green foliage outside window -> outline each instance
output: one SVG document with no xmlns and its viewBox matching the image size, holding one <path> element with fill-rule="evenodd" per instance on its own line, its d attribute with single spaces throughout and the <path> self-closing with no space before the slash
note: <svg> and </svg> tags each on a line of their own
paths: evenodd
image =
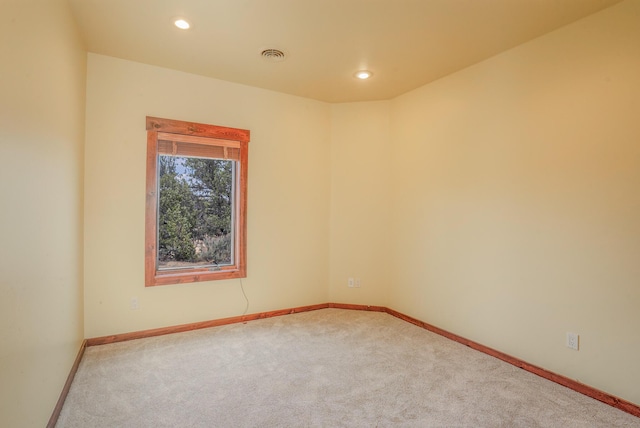
<svg viewBox="0 0 640 428">
<path fill-rule="evenodd" d="M 158 259 L 160 266 L 189 266 L 194 264 L 211 265 L 230 264 L 232 251 L 231 240 L 232 234 L 233 162 L 224 160 L 178 157 L 159 155 L 159 174 Z"/>
</svg>

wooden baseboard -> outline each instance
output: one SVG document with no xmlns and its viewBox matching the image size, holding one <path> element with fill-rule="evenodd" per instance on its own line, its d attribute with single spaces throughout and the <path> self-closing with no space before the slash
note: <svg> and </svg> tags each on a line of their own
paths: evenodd
<svg viewBox="0 0 640 428">
<path fill-rule="evenodd" d="M 386 312 L 389 310 L 385 307 L 380 306 L 360 305 L 351 304 L 333 303 L 329 303 L 328 306 L 330 308 L 344 309 L 353 310 L 372 311 L 377 312 Z"/>
<path fill-rule="evenodd" d="M 574 380 L 547 370 L 460 336 L 394 310 L 383 306 L 377 306 L 335 303 L 320 304 L 258 313 L 181 325 L 87 339 L 82 346 L 93 346 L 162 335 L 213 327 L 297 313 L 329 308 L 383 312 L 481 352 L 501 360 L 571 389 L 640 418 L 640 406 Z M 62 395 L 59 401 L 60 410 L 64 401 Z M 65 398 L 69 388 L 65 385 L 66 391 L 63 391 Z M 70 379 L 74 378 L 70 373 Z M 76 371 L 78 366 L 74 365 Z"/>
<path fill-rule="evenodd" d="M 105 336 L 87 339 L 87 346 L 93 346 L 151 337 L 200 329 L 250 321 L 285 315 L 328 308 L 330 304 L 324 303 L 325 304 L 312 305 L 294 308 L 264 312 L 232 317 L 173 326 L 146 330 L 128 333 Z"/>
<path fill-rule="evenodd" d="M 522 360 L 452 333 L 422 321 L 388 308 L 386 308 L 386 312 L 391 315 L 449 339 L 457 342 L 518 367 L 551 381 L 559 384 L 609 405 L 631 414 L 640 418 L 640 406 L 574 380 L 526 362 Z"/>
<path fill-rule="evenodd" d="M 87 340 L 83 340 L 77 355 L 63 388 L 52 414 L 46 426 L 48 428 L 54 428 L 57 422 L 74 378 L 87 346 Z"/>
</svg>

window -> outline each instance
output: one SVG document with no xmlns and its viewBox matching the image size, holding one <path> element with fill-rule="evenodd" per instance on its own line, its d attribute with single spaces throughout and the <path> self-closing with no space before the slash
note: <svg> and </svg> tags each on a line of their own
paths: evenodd
<svg viewBox="0 0 640 428">
<path fill-rule="evenodd" d="M 249 131 L 245 130 L 173 120 L 146 117 L 147 139 L 146 230 L 145 235 L 145 285 L 150 286 L 246 277 L 246 204 Z"/>
</svg>

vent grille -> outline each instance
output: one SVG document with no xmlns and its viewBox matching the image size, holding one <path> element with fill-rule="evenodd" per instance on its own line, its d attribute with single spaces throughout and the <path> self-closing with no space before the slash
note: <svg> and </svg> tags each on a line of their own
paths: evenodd
<svg viewBox="0 0 640 428">
<path fill-rule="evenodd" d="M 261 56 L 266 60 L 270 62 L 280 62 L 285 60 L 286 58 L 286 54 L 281 50 L 273 48 L 268 48 L 270 49 L 266 49 L 261 52 Z"/>
</svg>

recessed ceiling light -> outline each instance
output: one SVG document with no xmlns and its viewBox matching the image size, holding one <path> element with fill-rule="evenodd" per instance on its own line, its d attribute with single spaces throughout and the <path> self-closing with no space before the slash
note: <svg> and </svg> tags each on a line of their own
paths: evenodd
<svg viewBox="0 0 640 428">
<path fill-rule="evenodd" d="M 355 73 L 355 77 L 362 80 L 365 80 L 371 77 L 372 77 L 373 73 L 367 70 L 361 70 Z"/>
<path fill-rule="evenodd" d="M 178 19 L 174 21 L 174 25 L 179 28 L 185 30 L 190 28 L 191 26 L 189 22 L 184 19 Z"/>
</svg>

